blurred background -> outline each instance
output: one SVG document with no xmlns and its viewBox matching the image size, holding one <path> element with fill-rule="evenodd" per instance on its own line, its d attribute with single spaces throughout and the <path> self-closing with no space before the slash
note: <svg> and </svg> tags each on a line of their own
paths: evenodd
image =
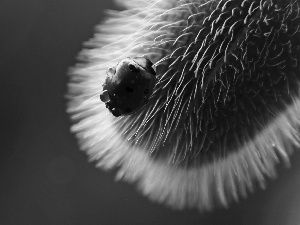
<svg viewBox="0 0 300 225">
<path fill-rule="evenodd" d="M 92 37 L 95 25 L 104 20 L 104 9 L 116 9 L 111 0 L 0 0 L 0 145 L 0 225 L 82 225 L 113 225 L 124 224 L 136 225 L 140 224 L 149 225 L 197 225 L 296 225 L 300 225 L 300 152 L 292 156 L 292 166 L 289 170 L 282 166 L 278 167 L 278 179 L 269 181 L 266 190 L 258 190 L 247 198 L 231 205 L 229 209 L 218 209 L 213 212 L 200 214 L 195 210 L 176 211 L 151 202 L 137 192 L 134 185 L 114 181 L 114 172 L 104 172 L 95 168 L 95 164 L 88 162 L 88 157 L 79 150 L 75 137 L 69 130 L 71 122 L 65 111 L 66 103 L 64 96 L 68 79 L 66 75 L 68 68 L 75 64 L 77 54 L 82 48 L 82 43 Z"/>
</svg>

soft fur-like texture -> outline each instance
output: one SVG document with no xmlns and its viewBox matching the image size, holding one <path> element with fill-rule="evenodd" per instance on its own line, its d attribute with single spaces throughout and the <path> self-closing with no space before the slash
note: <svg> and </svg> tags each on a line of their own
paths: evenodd
<svg viewBox="0 0 300 225">
<path fill-rule="evenodd" d="M 98 26 L 94 37 L 86 43 L 86 48 L 80 55 L 81 63 L 71 69 L 68 96 L 69 101 L 68 110 L 74 121 L 72 131 L 77 135 L 81 148 L 89 154 L 92 160 L 98 160 L 98 166 L 104 169 L 119 168 L 118 178 L 137 183 L 141 191 L 152 200 L 165 203 L 174 208 L 197 208 L 201 211 L 211 209 L 218 204 L 225 206 L 232 200 L 237 200 L 240 196 L 244 197 L 258 185 L 265 187 L 265 177 L 276 177 L 275 166 L 281 158 L 288 164 L 290 155 L 295 147 L 299 149 L 300 141 L 299 131 L 300 123 L 299 75 L 300 69 L 300 0 L 217 0 L 213 1 L 195 0 L 186 1 L 166 0 L 129 0 L 119 2 L 128 9 L 120 12 L 108 11 L 108 19 L 102 24 Z M 140 110 L 129 116 L 114 118 L 99 99 L 106 74 L 106 70 L 128 56 L 146 56 L 156 65 L 157 82 L 149 103 Z"/>
</svg>

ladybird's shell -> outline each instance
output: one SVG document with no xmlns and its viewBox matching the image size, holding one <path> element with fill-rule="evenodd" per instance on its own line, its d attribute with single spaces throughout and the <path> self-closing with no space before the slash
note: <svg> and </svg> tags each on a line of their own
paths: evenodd
<svg viewBox="0 0 300 225">
<path fill-rule="evenodd" d="M 142 57 L 135 58 L 126 58 L 119 62 L 115 68 L 113 67 L 108 69 L 107 74 L 108 75 L 103 86 L 103 92 L 100 97 L 103 102 L 105 102 L 107 108 L 111 111 L 114 116 L 126 115 L 132 113 L 146 104 L 153 92 L 153 89 L 155 85 L 155 71 L 153 70 L 151 61 Z"/>
</svg>

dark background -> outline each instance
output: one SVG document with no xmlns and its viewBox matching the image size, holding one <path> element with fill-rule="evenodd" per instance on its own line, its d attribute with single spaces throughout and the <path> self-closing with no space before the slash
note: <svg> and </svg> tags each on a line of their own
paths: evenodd
<svg viewBox="0 0 300 225">
<path fill-rule="evenodd" d="M 74 65 L 76 56 L 82 47 L 82 42 L 92 37 L 95 25 L 104 19 L 103 11 L 107 8 L 115 8 L 110 0 L 0 0 L 0 140 L 0 225 L 38 224 L 65 225 L 81 224 L 90 225 L 126 224 L 133 225 L 142 224 L 157 225 L 161 224 L 184 225 L 222 225 L 300 225 L 300 219 L 300 153 L 293 154 L 291 170 L 279 165 L 279 178 L 270 182 L 265 191 L 259 190 L 246 199 L 231 205 L 230 209 L 218 209 L 211 213 L 199 214 L 196 210 L 175 211 L 151 202 L 137 192 L 134 186 L 121 182 L 114 182 L 114 172 L 107 173 L 95 168 L 94 164 L 87 162 L 88 157 L 79 150 L 74 135 L 69 132 L 70 123 L 68 115 L 65 113 L 66 103 L 64 96 L 68 79 L 66 75 L 68 67 Z"/>
</svg>

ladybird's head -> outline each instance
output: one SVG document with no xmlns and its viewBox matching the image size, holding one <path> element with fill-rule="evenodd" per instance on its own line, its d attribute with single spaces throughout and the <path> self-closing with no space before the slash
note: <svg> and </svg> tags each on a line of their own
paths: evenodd
<svg viewBox="0 0 300 225">
<path fill-rule="evenodd" d="M 138 57 L 132 58 L 128 57 L 119 62 L 115 67 L 110 67 L 107 71 L 107 76 L 103 85 L 103 91 L 100 97 L 101 101 L 105 103 L 110 112 L 117 117 L 122 115 L 126 115 L 131 114 L 137 110 L 143 107 L 148 101 L 153 92 L 153 89 L 155 85 L 155 76 L 156 74 L 153 68 L 152 69 L 153 64 L 149 59 L 142 57 Z"/>
</svg>

